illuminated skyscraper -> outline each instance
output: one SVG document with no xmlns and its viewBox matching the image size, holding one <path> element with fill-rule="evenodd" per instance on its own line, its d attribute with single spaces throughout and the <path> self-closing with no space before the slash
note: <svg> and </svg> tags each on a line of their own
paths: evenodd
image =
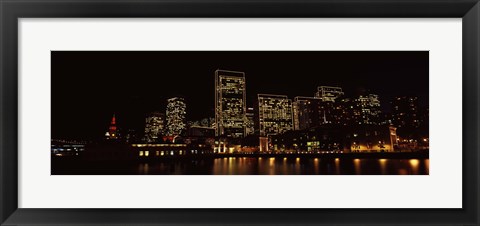
<svg viewBox="0 0 480 226">
<path fill-rule="evenodd" d="M 245 73 L 241 72 L 221 70 L 215 70 L 215 114 L 216 136 L 239 137 L 245 136 L 246 130 L 245 119 L 246 121 L 246 90 Z"/>
<path fill-rule="evenodd" d="M 344 95 L 344 93 L 340 87 L 321 86 L 319 86 L 315 95 L 316 98 L 319 98 L 323 100 L 324 101 L 334 101 L 338 98 Z"/>
<path fill-rule="evenodd" d="M 259 125 L 260 135 L 263 136 L 281 134 L 285 132 L 293 129 L 292 101 L 288 97 L 283 95 L 258 94 Z"/>
<path fill-rule="evenodd" d="M 186 104 L 184 99 L 180 97 L 169 98 L 168 100 L 166 112 L 166 122 L 167 120 L 166 131 L 167 135 L 172 136 L 180 135 L 184 133 L 186 130 Z"/>
<path fill-rule="evenodd" d="M 245 120 L 246 126 L 246 131 L 245 135 L 253 135 L 255 132 L 254 113 L 254 109 L 252 108 L 247 108 L 246 117 L 246 122 Z"/>
<path fill-rule="evenodd" d="M 381 119 L 381 113 L 379 96 L 374 94 L 369 94 L 367 95 L 360 95 L 355 101 L 356 106 L 355 107 L 355 112 L 356 122 L 359 124 L 370 124 L 377 125 L 382 124 Z"/>
<path fill-rule="evenodd" d="M 158 112 L 153 112 L 149 114 L 148 114 L 145 120 L 145 136 L 146 142 L 151 143 L 158 142 L 165 131 L 165 114 Z"/>
</svg>

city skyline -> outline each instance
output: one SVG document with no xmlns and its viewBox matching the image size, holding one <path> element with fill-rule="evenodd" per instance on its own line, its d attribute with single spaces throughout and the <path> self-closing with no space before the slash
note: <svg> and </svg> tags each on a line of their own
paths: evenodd
<svg viewBox="0 0 480 226">
<path fill-rule="evenodd" d="M 60 74 L 65 68 L 52 67 L 52 136 L 55 138 L 55 133 L 62 134 L 68 138 L 65 132 L 69 130 L 70 135 L 77 138 L 82 134 L 88 139 L 92 139 L 94 133 L 98 134 L 99 129 L 98 124 L 105 125 L 105 122 L 100 122 L 100 119 L 105 117 L 110 118 L 112 114 L 116 114 L 120 125 L 123 125 L 125 129 L 133 128 L 138 130 L 142 127 L 138 121 L 143 121 L 144 126 L 146 114 L 157 111 L 164 112 L 168 109 L 166 102 L 167 99 L 176 98 L 181 98 L 186 104 L 187 111 L 183 108 L 182 120 L 184 130 L 186 125 L 186 121 L 192 121 L 215 116 L 212 106 L 219 101 L 211 101 L 214 99 L 213 85 L 207 85 L 208 82 L 212 83 L 213 77 L 211 72 L 210 76 L 199 76 L 204 83 L 197 83 L 193 72 L 183 77 L 183 82 L 176 83 L 171 80 L 152 77 L 151 81 L 147 80 L 143 87 L 138 85 L 137 76 L 132 76 L 132 81 L 128 82 L 124 81 L 126 77 L 118 77 L 115 79 L 110 76 L 105 77 L 113 79 L 105 84 L 105 80 L 98 79 L 97 88 L 89 89 L 78 89 L 91 87 L 82 87 L 83 82 L 79 77 L 80 82 L 74 85 L 66 84 L 62 84 L 63 79 L 58 79 Z M 247 100 L 242 102 L 243 114 L 245 118 L 246 108 L 253 107 L 255 100 L 255 96 L 264 93 L 269 93 L 277 95 L 282 95 L 290 101 L 290 115 L 292 115 L 291 101 L 296 97 L 306 96 L 309 97 L 320 97 L 320 86 L 334 86 L 343 82 L 340 81 L 328 83 L 321 82 L 330 80 L 335 76 L 316 78 L 315 76 L 308 78 L 296 75 L 295 79 L 291 78 L 293 86 L 284 90 L 278 88 L 286 85 L 280 81 L 285 78 L 280 76 L 274 69 L 270 73 L 278 75 L 265 74 L 255 77 L 257 70 L 253 69 L 250 72 L 246 70 L 236 69 L 243 73 L 246 93 L 242 93 Z M 414 92 L 405 92 L 401 95 L 395 88 L 399 84 L 382 84 L 380 79 L 376 84 L 367 86 L 362 81 L 343 81 L 344 86 L 339 85 L 347 96 L 368 95 L 377 94 L 383 99 L 382 106 L 389 105 L 385 99 L 391 99 L 396 96 L 416 96 L 422 101 L 422 99 L 428 99 L 428 81 L 428 52 L 412 52 L 404 58 L 417 54 L 417 58 L 425 60 L 421 66 L 419 62 L 415 62 L 410 65 L 404 61 L 400 62 L 417 73 L 404 76 L 400 79 L 410 81 L 409 90 Z M 128 60 L 133 55 L 143 54 L 148 55 L 155 54 L 158 52 L 121 52 L 117 54 L 101 52 L 52 52 L 52 66 L 55 59 L 61 61 L 66 59 L 84 58 L 91 55 L 97 56 L 101 54 L 107 62 L 129 55 Z M 369 59 L 379 65 L 378 59 L 381 54 L 388 59 L 390 54 L 396 56 L 392 58 L 398 58 L 398 53 L 402 56 L 405 52 L 394 52 L 395 54 L 388 52 L 341 52 L 340 55 L 347 54 L 342 58 L 347 59 L 353 55 L 375 55 Z M 200 52 L 204 54 L 223 55 L 227 55 L 235 53 L 265 56 L 265 52 Z M 376 76 L 363 76 L 363 79 L 369 83 L 372 79 L 379 75 L 375 73 L 370 73 Z M 72 110 L 72 101 L 74 106 L 78 109 L 70 112 L 70 114 L 60 115 L 63 110 Z M 424 76 L 418 76 L 418 67 L 426 66 L 423 70 Z M 321 55 L 326 54 L 335 55 L 339 53 L 335 52 L 313 52 Z M 294 52 L 294 55 L 304 54 L 312 56 L 312 52 Z M 186 55 L 198 55 L 198 52 L 179 52 Z M 295 81 L 302 80 L 300 88 L 295 88 Z M 382 87 L 388 86 L 390 92 L 382 93 Z M 86 108 L 98 114 L 92 115 L 85 112 Z M 68 90 L 64 88 L 70 88 L 67 95 L 56 95 Z M 313 56 L 303 58 L 309 61 L 316 57 L 314 53 Z M 68 62 L 61 67 L 74 64 L 75 62 Z M 87 97 L 86 100 L 77 101 L 79 97 Z M 115 59 L 105 58 L 105 54 L 112 56 Z M 68 127 L 62 126 L 69 119 Z M 288 128 L 292 129 L 294 126 L 292 121 Z M 293 53 L 291 52 L 280 52 L 284 55 Z M 171 95 L 162 95 L 162 91 L 169 93 Z M 231 69 L 229 68 L 217 68 L 215 71 L 219 69 Z M 364 89 L 364 93 L 356 91 Z M 199 68 L 199 74 L 204 73 Z M 417 87 L 423 85 L 423 90 Z M 93 127 L 93 121 L 98 123 Z M 215 80 L 219 76 L 215 73 Z M 243 133 L 247 130 L 242 127 Z M 274 53 L 268 52 L 267 56 Z M 98 94 L 108 93 L 105 95 L 98 95 Z M 105 132 L 105 126 L 101 130 Z M 170 54 L 178 52 L 167 52 Z M 71 127 L 75 128 L 73 133 Z M 276 56 L 279 52 L 274 52 Z M 96 90 L 100 86 L 100 91 Z M 267 91 L 277 91 L 272 93 Z M 86 56 L 77 56 L 86 54 Z M 362 67 L 370 68 L 364 65 Z M 349 76 L 355 79 L 355 76 Z M 365 97 L 366 99 L 374 97 Z M 365 90 L 371 91 L 366 93 Z M 425 103 L 421 103 L 424 107 Z M 293 120 L 293 116 L 289 116 Z M 118 118 L 123 118 L 123 121 Z M 88 78 L 91 76 L 84 76 Z M 268 81 L 261 81 L 265 79 Z"/>
</svg>

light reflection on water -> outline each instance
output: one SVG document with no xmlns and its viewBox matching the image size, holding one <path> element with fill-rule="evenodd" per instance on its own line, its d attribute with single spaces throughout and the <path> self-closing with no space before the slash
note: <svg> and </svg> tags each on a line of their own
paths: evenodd
<svg viewBox="0 0 480 226">
<path fill-rule="evenodd" d="M 361 175 L 361 160 L 359 159 L 354 159 L 355 174 L 359 175 L 360 173 Z"/>
<path fill-rule="evenodd" d="M 272 157 L 268 158 L 234 157 L 227 157 L 210 160 L 195 160 L 172 162 L 146 163 L 139 163 L 137 170 L 137 174 L 164 174 L 187 175 L 270 175 L 322 175 L 326 174 L 339 175 L 429 175 L 429 159 L 345 159 L 337 158 L 333 159 L 311 158 L 278 158 Z"/>
<path fill-rule="evenodd" d="M 314 168 L 315 174 L 319 174 L 319 160 L 320 159 L 316 158 L 314 160 Z"/>
<path fill-rule="evenodd" d="M 139 164 L 138 166 L 138 170 L 139 174 L 149 174 L 149 163 L 142 163 L 144 164 Z"/>
<path fill-rule="evenodd" d="M 387 161 L 389 160 L 385 159 L 380 159 L 378 160 L 380 165 L 380 172 L 381 170 L 382 174 L 386 174 L 387 170 L 386 172 L 387 168 L 386 169 L 387 165 Z"/>
<path fill-rule="evenodd" d="M 425 162 L 426 174 L 429 174 L 429 159 L 426 159 Z"/>
<path fill-rule="evenodd" d="M 419 162 L 419 160 L 417 159 L 411 159 L 410 161 L 409 159 L 410 166 L 411 164 L 412 174 L 418 174 Z"/>
<path fill-rule="evenodd" d="M 335 158 L 335 168 L 336 172 L 340 172 L 340 163 L 339 165 L 340 159 L 339 158 Z"/>
</svg>

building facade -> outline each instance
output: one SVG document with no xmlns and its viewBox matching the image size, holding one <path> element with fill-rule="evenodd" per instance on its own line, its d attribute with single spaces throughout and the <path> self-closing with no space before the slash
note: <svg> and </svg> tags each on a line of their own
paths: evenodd
<svg viewBox="0 0 480 226">
<path fill-rule="evenodd" d="M 209 118 L 205 118 L 195 121 L 189 121 L 187 122 L 187 126 L 191 126 L 208 127 L 212 128 L 214 127 L 215 119 L 212 117 L 207 117 Z"/>
<path fill-rule="evenodd" d="M 246 128 L 245 133 L 246 136 L 250 135 L 254 135 L 255 133 L 255 126 L 254 119 L 255 121 L 254 113 L 254 109 L 252 108 L 247 108 L 245 123 Z"/>
<path fill-rule="evenodd" d="M 290 131 L 284 134 L 271 136 L 268 145 L 270 149 L 281 152 L 335 153 L 362 152 L 390 152 L 397 151 L 397 141 L 396 128 L 392 126 L 382 125 L 367 125 L 345 126 L 340 127 L 335 125 L 324 125 L 313 129 L 298 131 Z"/>
<path fill-rule="evenodd" d="M 320 86 L 317 88 L 317 92 L 315 93 L 315 97 L 323 100 L 324 101 L 334 101 L 338 98 L 342 97 L 344 94 L 341 87 L 324 86 Z"/>
<path fill-rule="evenodd" d="M 410 96 L 403 96 L 401 97 L 397 97 L 393 99 L 392 104 L 392 123 L 396 126 L 400 128 L 405 127 L 414 128 L 418 128 L 420 124 L 420 120 L 418 106 L 418 98 Z"/>
<path fill-rule="evenodd" d="M 182 135 L 185 133 L 186 129 L 186 104 L 184 98 L 179 97 L 175 97 L 167 100 L 166 119 L 166 134 L 169 136 L 173 136 Z"/>
<path fill-rule="evenodd" d="M 283 95 L 258 94 L 258 108 L 259 128 L 260 136 L 266 136 L 270 135 L 281 134 L 287 131 L 293 130 L 293 121 L 292 102 L 287 96 Z"/>
<path fill-rule="evenodd" d="M 154 143 L 160 141 L 160 140 L 162 136 L 165 132 L 165 114 L 158 112 L 151 112 L 146 116 L 145 121 L 145 141 L 148 143 Z"/>
<path fill-rule="evenodd" d="M 293 106 L 294 130 L 302 130 L 311 128 L 319 126 L 325 119 L 325 115 L 321 111 L 322 103 L 322 99 L 315 97 L 295 97 L 294 99 Z"/>
<path fill-rule="evenodd" d="M 361 95 L 355 99 L 355 119 L 358 124 L 363 124 L 378 125 L 382 124 L 382 114 L 379 96 L 375 94 L 369 94 L 367 95 Z"/>
<path fill-rule="evenodd" d="M 354 103 L 347 98 L 340 97 L 333 101 L 325 101 L 324 99 L 316 97 L 295 97 L 293 104 L 294 130 L 302 130 L 314 128 L 327 124 L 332 124 L 344 126 L 354 124 L 354 119 L 353 117 L 354 111 L 352 103 Z"/>
<path fill-rule="evenodd" d="M 245 73 L 243 72 L 220 70 L 215 70 L 215 118 L 216 136 L 223 136 L 235 138 L 244 137 L 246 132 L 246 88 Z"/>
</svg>

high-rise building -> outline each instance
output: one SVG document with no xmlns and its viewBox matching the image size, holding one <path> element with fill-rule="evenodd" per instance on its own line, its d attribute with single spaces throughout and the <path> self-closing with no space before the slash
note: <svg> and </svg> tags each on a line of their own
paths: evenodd
<svg viewBox="0 0 480 226">
<path fill-rule="evenodd" d="M 392 105 L 392 123 L 399 128 L 404 127 L 414 128 L 418 128 L 420 124 L 420 120 L 418 106 L 418 98 L 411 96 L 404 96 L 400 97 L 393 98 Z"/>
<path fill-rule="evenodd" d="M 118 139 L 119 137 L 117 131 L 116 121 L 115 114 L 113 114 L 109 128 L 105 135 L 105 138 L 108 139 Z"/>
<path fill-rule="evenodd" d="M 146 142 L 151 143 L 158 142 L 165 131 L 165 114 L 158 112 L 152 112 L 147 115 L 147 116 L 145 120 L 145 138 Z"/>
<path fill-rule="evenodd" d="M 355 113 L 355 101 L 349 98 L 338 98 L 333 104 L 333 112 L 331 120 L 333 124 L 347 126 L 345 125 L 350 125 L 359 124 L 354 120 L 356 120 Z"/>
<path fill-rule="evenodd" d="M 344 95 L 344 92 L 343 92 L 341 87 L 322 86 L 319 86 L 315 95 L 316 98 L 319 98 L 323 100 L 324 101 L 334 101 L 338 98 Z"/>
<path fill-rule="evenodd" d="M 253 135 L 255 132 L 254 114 L 254 108 L 247 108 L 245 125 L 246 127 L 246 134 L 244 135 Z"/>
<path fill-rule="evenodd" d="M 321 124 L 326 121 L 326 116 L 325 112 L 321 112 L 322 103 L 322 99 L 314 97 L 295 97 L 294 99 L 293 106 L 294 130 L 303 130 L 315 127 Z"/>
<path fill-rule="evenodd" d="M 246 116 L 246 90 L 245 73 L 243 72 L 220 70 L 215 70 L 215 118 L 216 136 L 224 136 L 236 138 L 245 136 L 246 130 L 245 120 Z"/>
<path fill-rule="evenodd" d="M 382 118 L 380 104 L 379 96 L 375 94 L 369 94 L 367 95 L 360 95 L 355 101 L 355 116 L 357 124 L 370 124 L 377 125 L 382 124 L 381 119 Z"/>
<path fill-rule="evenodd" d="M 346 125 L 351 125 L 353 120 L 353 107 L 351 106 L 352 102 L 346 98 L 338 98 L 334 101 L 330 100 L 325 100 L 318 97 L 294 97 L 293 108 L 294 130 L 302 130 L 315 128 L 325 124 Z"/>
<path fill-rule="evenodd" d="M 170 136 L 182 135 L 186 130 L 186 104 L 184 98 L 179 97 L 175 97 L 167 100 L 166 119 L 167 123 L 166 128 L 166 134 Z"/>
<path fill-rule="evenodd" d="M 259 130 L 261 136 L 266 136 L 270 135 L 281 134 L 285 132 L 293 129 L 292 101 L 288 97 L 284 95 L 258 94 L 258 102 Z"/>
</svg>

